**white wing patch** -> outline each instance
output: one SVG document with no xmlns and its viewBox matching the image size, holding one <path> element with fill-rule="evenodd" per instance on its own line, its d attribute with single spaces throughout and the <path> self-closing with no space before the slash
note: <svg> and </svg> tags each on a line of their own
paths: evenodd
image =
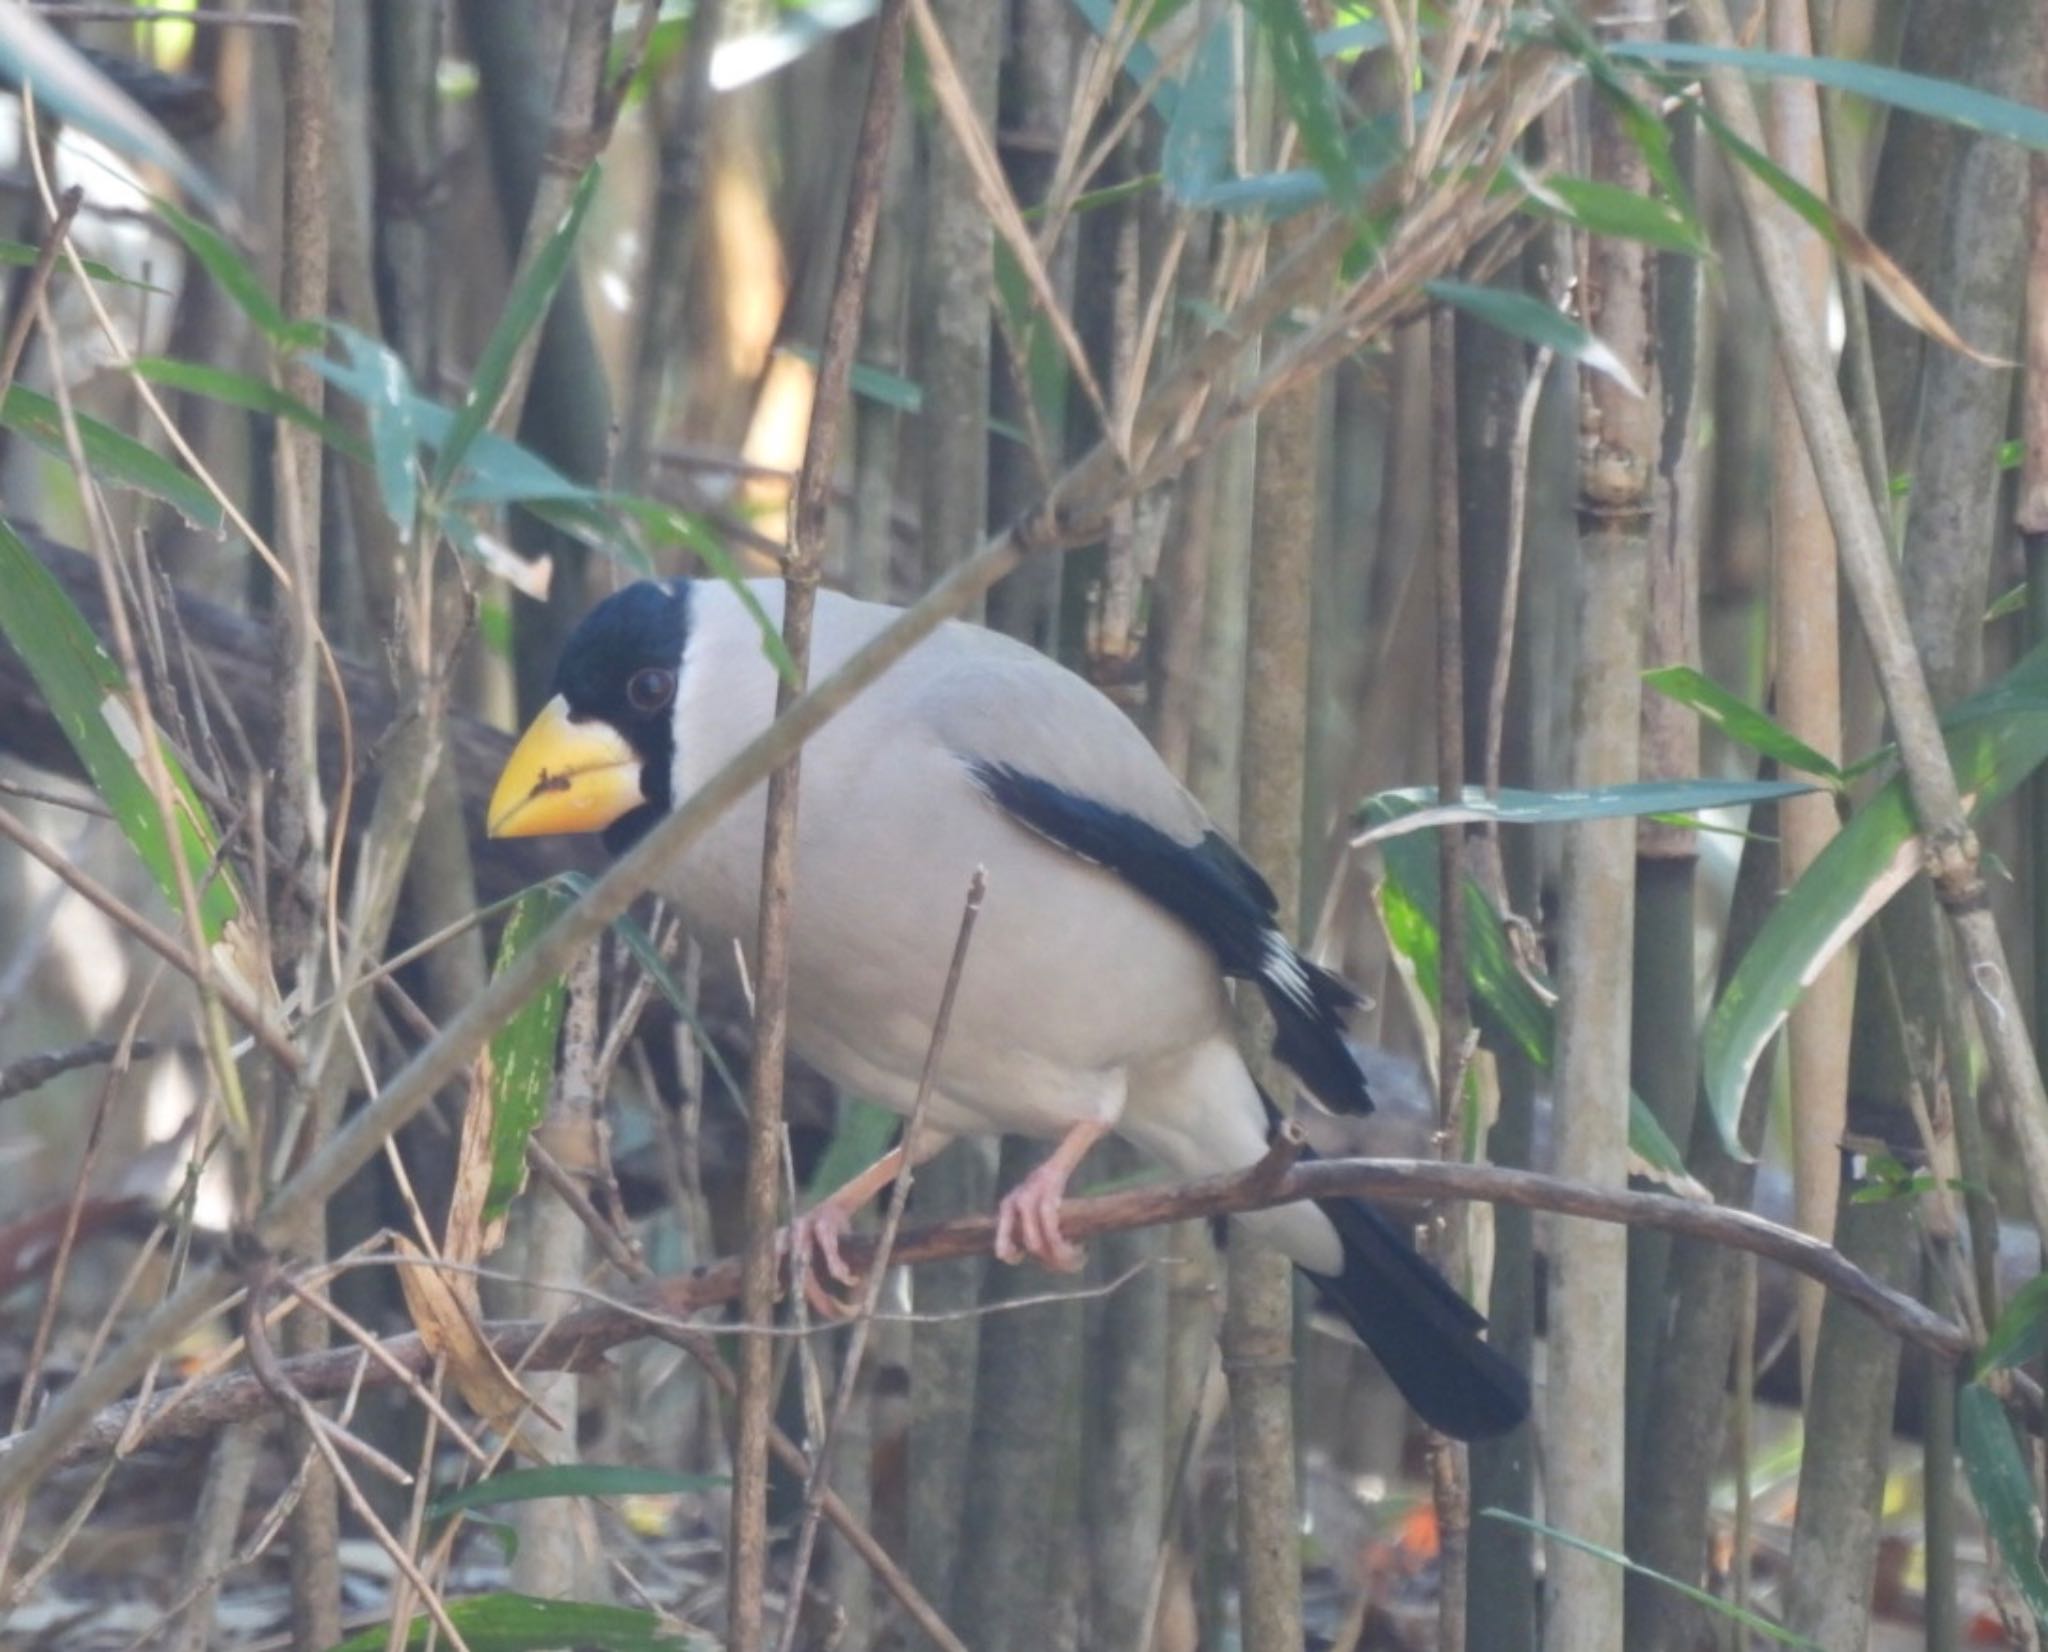
<svg viewBox="0 0 2048 1652">
<path fill-rule="evenodd" d="M 1299 955 L 1278 930 L 1267 930 L 1263 940 L 1263 954 L 1260 971 L 1261 979 L 1283 994 L 1292 1002 L 1312 1015 L 1317 1008 L 1305 965 Z"/>
</svg>

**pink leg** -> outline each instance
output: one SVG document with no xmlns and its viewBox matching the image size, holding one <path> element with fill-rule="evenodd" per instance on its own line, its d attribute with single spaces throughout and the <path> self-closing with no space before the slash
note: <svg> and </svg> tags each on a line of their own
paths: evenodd
<svg viewBox="0 0 2048 1652">
<path fill-rule="evenodd" d="M 805 1295 L 813 1310 L 828 1318 L 841 1319 L 851 1313 L 853 1304 L 832 1293 L 827 1279 L 851 1290 L 860 1278 L 842 1256 L 840 1244 L 854 1217 L 895 1179 L 903 1152 L 898 1146 L 789 1224 L 781 1241 L 786 1254 L 802 1265 Z"/>
<path fill-rule="evenodd" d="M 905 1150 L 899 1145 L 790 1223 L 781 1236 L 782 1253 L 801 1264 L 806 1298 L 814 1311 L 829 1319 L 846 1319 L 854 1310 L 854 1303 L 834 1294 L 827 1279 L 849 1290 L 859 1283 L 860 1276 L 843 1257 L 839 1242 L 850 1229 L 853 1218 L 896 1180 Z M 924 1164 L 950 1141 L 948 1135 L 928 1129 L 920 1131 L 912 1164 Z"/>
<path fill-rule="evenodd" d="M 1070 1177 L 1095 1143 L 1110 1132 L 1107 1125 L 1087 1120 L 1070 1128 L 1049 1157 L 1003 1198 L 998 1206 L 995 1254 L 1005 1263 L 1016 1264 L 1028 1256 L 1053 1271 L 1074 1273 L 1083 1266 L 1083 1251 L 1067 1242 L 1060 1229 L 1058 1212 Z"/>
</svg>

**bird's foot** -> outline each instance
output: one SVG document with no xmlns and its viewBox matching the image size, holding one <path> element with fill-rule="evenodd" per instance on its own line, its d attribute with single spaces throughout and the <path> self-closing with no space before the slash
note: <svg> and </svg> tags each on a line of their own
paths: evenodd
<svg viewBox="0 0 2048 1652">
<path fill-rule="evenodd" d="M 1058 1217 L 1069 1174 L 1067 1167 L 1049 1162 L 1034 1169 L 999 1202 L 996 1215 L 995 1255 L 1005 1263 L 1016 1264 L 1028 1257 L 1051 1271 L 1074 1274 L 1084 1266 L 1085 1252 L 1064 1239 Z"/>
<path fill-rule="evenodd" d="M 856 1311 L 857 1303 L 832 1291 L 829 1281 L 851 1290 L 859 1285 L 861 1277 L 842 1256 L 839 1242 L 850 1229 L 851 1215 L 829 1198 L 791 1221 L 779 1237 L 778 1248 L 801 1276 L 806 1300 L 814 1312 L 830 1320 L 844 1320 Z"/>
</svg>

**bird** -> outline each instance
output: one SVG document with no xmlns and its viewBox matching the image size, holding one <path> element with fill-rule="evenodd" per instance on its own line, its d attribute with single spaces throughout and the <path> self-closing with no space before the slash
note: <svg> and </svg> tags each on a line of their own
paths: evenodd
<svg viewBox="0 0 2048 1652">
<path fill-rule="evenodd" d="M 970 876 L 986 868 L 986 899 L 961 973 L 920 1131 L 794 1221 L 785 1238 L 842 1286 L 856 1282 L 838 1247 L 857 1210 L 891 1184 L 906 1153 L 919 1164 L 960 1134 L 1016 1133 L 1056 1144 L 997 1206 L 996 1255 L 1070 1271 L 1081 1264 L 1058 1215 L 1069 1180 L 1094 1144 L 1114 1133 L 1182 1177 L 1240 1172 L 1264 1158 L 1282 1117 L 1255 1079 L 1237 1040 L 1228 982 L 1249 982 L 1272 1011 L 1275 1055 L 1319 1104 L 1340 1112 L 1369 1112 L 1372 1098 L 1344 1028 L 1359 995 L 1288 943 L 1270 886 L 1180 784 L 1134 722 L 1087 680 L 1019 640 L 957 619 L 943 623 L 844 707 L 803 749 L 789 938 L 788 1037 L 794 1052 L 838 1085 L 907 1117 L 930 1049 Z M 598 601 L 564 640 L 550 698 L 515 744 L 486 809 L 494 837 L 594 832 L 621 854 L 761 732 L 774 717 L 778 677 L 763 635 L 782 621 L 780 580 L 639 580 Z M 1530 1405 L 1526 1375 L 1484 1336 L 1485 1320 L 1383 1214 L 1359 1200 L 1327 1198 L 1238 1215 L 1237 1228 L 1284 1253 L 1370 1349 L 1422 1420 L 1452 1438 L 1485 1438 L 1517 1426 Z M 752 950 L 758 926 L 766 785 L 729 808 L 666 867 L 656 885 L 703 943 Z M 900 609 L 823 589 L 816 594 L 810 664 L 828 673 L 899 617 Z"/>
</svg>

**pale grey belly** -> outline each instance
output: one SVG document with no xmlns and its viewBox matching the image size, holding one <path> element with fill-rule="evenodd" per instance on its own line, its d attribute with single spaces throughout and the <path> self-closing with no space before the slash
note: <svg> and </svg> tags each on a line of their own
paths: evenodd
<svg viewBox="0 0 2048 1652">
<path fill-rule="evenodd" d="M 908 1112 L 931 1042 L 970 877 L 977 864 L 989 868 L 988 892 L 966 960 L 938 1070 L 936 1125 L 1053 1137 L 1083 1118 L 1114 1124 L 1123 1107 L 1127 1069 L 1200 1042 L 1224 1022 L 1224 995 L 1213 957 L 1191 934 L 1111 876 L 1051 848 L 990 810 L 918 825 L 818 815 L 803 817 L 792 923 L 791 1040 L 799 1055 L 838 1082 L 888 1107 Z M 751 962 L 758 919 L 760 806 L 735 809 L 689 852 L 665 887 L 706 942 L 739 940 Z"/>
</svg>

